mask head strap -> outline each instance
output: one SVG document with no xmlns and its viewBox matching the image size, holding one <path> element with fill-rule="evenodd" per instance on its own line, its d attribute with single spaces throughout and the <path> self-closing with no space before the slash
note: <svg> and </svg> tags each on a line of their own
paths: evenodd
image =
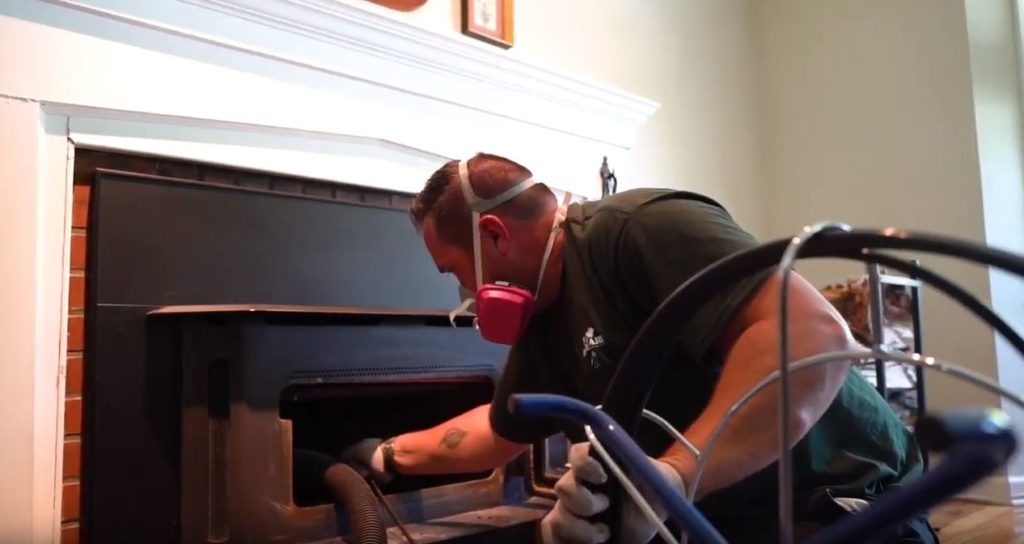
<svg viewBox="0 0 1024 544">
<path fill-rule="evenodd" d="M 483 199 L 477 196 L 470 182 L 468 168 L 468 161 L 463 160 L 459 164 L 460 184 L 464 197 L 472 212 L 472 227 L 475 268 L 475 276 L 478 288 L 482 283 L 482 262 L 480 252 L 480 235 L 478 226 L 480 214 L 496 207 L 514 198 L 536 183 L 532 177 L 523 180 L 496 196 L 488 199 Z"/>
<path fill-rule="evenodd" d="M 482 262 L 480 252 L 480 235 L 478 226 L 480 214 L 496 207 L 510 200 L 536 184 L 532 177 L 524 179 L 498 195 L 488 199 L 482 199 L 475 194 L 469 178 L 468 161 L 462 160 L 459 164 L 459 172 L 461 188 L 465 199 L 472 212 L 472 227 L 476 281 L 479 288 L 482 281 Z M 537 293 L 539 293 L 540 287 L 557 232 L 560 227 L 565 215 L 565 211 L 572 198 L 572 193 L 566 191 L 561 205 L 555 216 L 554 224 L 545 249 L 537 285 Z"/>
</svg>

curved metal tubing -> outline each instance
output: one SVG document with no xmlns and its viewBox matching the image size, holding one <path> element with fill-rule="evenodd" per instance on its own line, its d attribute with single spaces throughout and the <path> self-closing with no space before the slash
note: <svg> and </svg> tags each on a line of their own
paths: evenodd
<svg viewBox="0 0 1024 544">
<path fill-rule="evenodd" d="M 785 239 L 767 243 L 728 256 L 702 270 L 670 294 L 652 314 L 628 347 L 608 388 L 603 404 L 606 412 L 619 422 L 632 434 L 636 431 L 642 412 L 656 380 L 666 363 L 666 356 L 671 345 L 662 340 L 675 333 L 679 325 L 730 284 L 768 269 L 777 264 L 791 239 Z M 803 257 L 835 257 L 871 262 L 875 254 L 865 254 L 865 250 L 878 249 L 911 250 L 963 258 L 1005 270 L 1024 277 L 1024 258 L 1009 252 L 954 238 L 886 228 L 880 231 L 862 230 L 825 232 L 805 242 L 802 247 Z"/>
<path fill-rule="evenodd" d="M 590 425 L 584 425 L 586 435 L 593 448 L 633 500 L 643 514 L 652 525 L 656 527 L 658 533 L 667 544 L 679 544 L 677 539 L 673 536 L 646 499 L 642 495 L 636 487 L 603 446 Z M 643 458 L 640 462 L 647 462 Z"/>
<path fill-rule="evenodd" d="M 679 325 L 731 283 L 769 269 L 777 264 L 789 240 L 771 242 L 727 256 L 698 273 L 670 294 L 653 313 L 634 338 L 623 357 L 602 402 L 605 411 L 622 424 L 630 433 L 634 432 L 651 391 L 666 362 L 665 358 L 671 345 L 663 341 L 677 332 Z M 864 249 L 913 250 L 963 258 L 1005 270 L 1024 277 L 1024 258 L 1007 251 L 985 247 L 974 243 L 948 237 L 915 233 L 894 229 L 879 231 L 854 230 L 849 232 L 827 232 L 805 242 L 801 253 L 808 257 L 831 257 L 864 260 Z"/>
<path fill-rule="evenodd" d="M 778 429 L 780 438 L 780 445 L 778 467 L 779 505 L 779 536 L 780 544 L 792 544 L 794 538 L 792 529 L 794 517 L 793 506 L 793 480 L 792 457 L 790 447 L 791 439 L 789 425 L 790 404 L 791 396 L 788 364 L 789 360 L 789 325 L 788 300 L 789 282 L 793 267 L 800 249 L 807 241 L 825 232 L 832 231 L 850 232 L 852 228 L 846 224 L 831 222 L 826 222 L 810 226 L 805 226 L 799 234 L 793 238 L 787 247 L 778 266 L 781 275 L 779 311 L 780 315 L 779 372 L 779 380 L 780 394 L 778 399 L 779 409 Z"/>
<path fill-rule="evenodd" d="M 1024 409 L 1024 398 L 1000 386 L 995 382 L 980 374 L 951 363 L 937 359 L 916 354 L 912 355 L 890 354 L 877 351 L 841 351 L 821 354 L 805 358 L 793 363 L 791 372 L 828 363 L 839 362 L 865 361 L 875 359 L 890 360 L 936 370 L 943 373 L 952 375 L 1009 400 L 1020 408 Z M 779 379 L 777 370 L 761 381 L 730 407 L 719 424 L 712 433 L 699 461 L 693 481 L 690 485 L 687 498 L 692 502 L 707 464 L 722 433 L 735 414 L 758 393 Z"/>
<path fill-rule="evenodd" d="M 649 484 L 654 497 L 668 510 L 676 522 L 689 529 L 689 533 L 705 544 L 726 544 L 724 538 L 682 493 L 673 488 L 649 461 L 647 455 L 612 417 L 586 403 L 569 397 L 554 394 L 524 393 L 510 395 L 508 403 L 509 413 L 531 417 L 555 417 L 577 424 L 581 423 L 597 429 L 602 438 L 627 464 L 635 469 L 641 479 Z"/>
<path fill-rule="evenodd" d="M 699 459 L 702 453 L 672 425 L 672 424 L 656 413 L 645 409 L 642 416 L 653 422 L 673 438 L 677 442 L 687 449 L 690 454 Z"/>
</svg>

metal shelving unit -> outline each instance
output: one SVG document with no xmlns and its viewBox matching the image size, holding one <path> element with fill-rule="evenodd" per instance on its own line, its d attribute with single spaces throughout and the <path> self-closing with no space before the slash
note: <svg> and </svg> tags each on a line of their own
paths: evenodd
<svg viewBox="0 0 1024 544">
<path fill-rule="evenodd" d="M 887 287 L 905 287 L 909 292 L 912 317 L 911 322 L 913 339 L 911 348 L 914 353 L 923 353 L 922 322 L 922 300 L 923 282 L 916 277 L 898 276 L 886 273 L 878 264 L 868 264 L 867 268 L 870 303 L 869 314 L 872 344 L 875 349 L 881 351 L 893 351 L 892 346 L 885 345 L 883 313 L 885 306 L 885 292 Z M 915 422 L 927 409 L 924 368 L 912 365 L 913 379 L 913 390 L 915 395 L 914 418 Z M 876 389 L 886 401 L 890 403 L 890 393 L 892 389 L 887 382 L 886 371 L 886 360 L 873 360 Z M 925 456 L 925 467 L 929 461 Z M 920 264 L 915 260 L 914 265 Z M 908 423 L 908 428 L 913 426 Z"/>
</svg>

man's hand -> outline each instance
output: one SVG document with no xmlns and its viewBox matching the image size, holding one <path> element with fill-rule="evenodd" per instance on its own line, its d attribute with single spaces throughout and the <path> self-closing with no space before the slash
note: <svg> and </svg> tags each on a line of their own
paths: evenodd
<svg viewBox="0 0 1024 544">
<path fill-rule="evenodd" d="M 586 442 L 572 445 L 569 456 L 571 470 L 561 477 L 554 487 L 558 499 L 554 507 L 541 523 L 542 543 L 549 544 L 601 543 L 609 540 L 610 529 L 602 523 L 593 523 L 585 519 L 603 511 L 608 507 L 609 501 L 604 494 L 590 492 L 583 484 L 604 484 L 607 480 L 607 475 L 600 463 L 590 456 L 590 444 Z M 621 527 L 623 541 L 630 543 L 647 543 L 656 535 L 657 529 L 643 514 L 635 503 L 628 496 L 622 512 Z M 652 463 L 672 486 L 684 494 L 684 486 L 679 473 L 666 463 L 651 458 Z M 649 502 L 661 521 L 666 519 L 667 513 L 656 500 Z"/>
<path fill-rule="evenodd" d="M 382 440 L 378 438 L 367 438 L 360 441 L 343 451 L 340 457 L 342 461 L 348 464 L 359 473 L 365 477 L 372 477 L 376 482 L 383 483 L 390 481 L 391 476 L 385 471 L 383 455 L 380 447 Z"/>
</svg>

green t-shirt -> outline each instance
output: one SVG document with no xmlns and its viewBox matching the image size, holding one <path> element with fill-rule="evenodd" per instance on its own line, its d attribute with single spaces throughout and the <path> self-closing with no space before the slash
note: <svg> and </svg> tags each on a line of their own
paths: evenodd
<svg viewBox="0 0 1024 544">
<path fill-rule="evenodd" d="M 725 256 L 758 245 L 757 241 L 734 222 L 726 210 L 710 199 L 689 193 L 665 190 L 631 190 L 597 201 L 570 206 L 565 225 L 565 260 L 560 298 L 553 306 L 534 317 L 522 339 L 513 346 L 495 396 L 490 419 L 497 434 L 520 443 L 535 442 L 562 431 L 574 441 L 584 440 L 579 428 L 541 420 L 514 418 L 508 414 L 506 401 L 509 393 L 540 392 L 568 395 L 596 405 L 600 404 L 618 363 L 636 333 L 663 300 L 690 277 Z M 850 373 L 833 404 L 794 450 L 795 506 L 798 516 L 814 518 L 813 508 L 827 495 L 871 499 L 921 471 L 922 461 L 915 441 L 874 388 L 857 371 Z M 724 358 L 714 350 L 714 342 L 735 312 L 763 280 L 769 270 L 728 287 L 679 328 L 668 364 L 646 406 L 683 430 L 706 408 Z M 777 464 L 773 464 L 728 488 L 714 493 L 697 503 L 701 511 L 726 534 L 739 523 L 747 534 L 774 534 L 777 508 Z M 638 434 L 638 443 L 651 456 L 661 455 L 672 441 L 663 431 L 645 422 Z"/>
</svg>

